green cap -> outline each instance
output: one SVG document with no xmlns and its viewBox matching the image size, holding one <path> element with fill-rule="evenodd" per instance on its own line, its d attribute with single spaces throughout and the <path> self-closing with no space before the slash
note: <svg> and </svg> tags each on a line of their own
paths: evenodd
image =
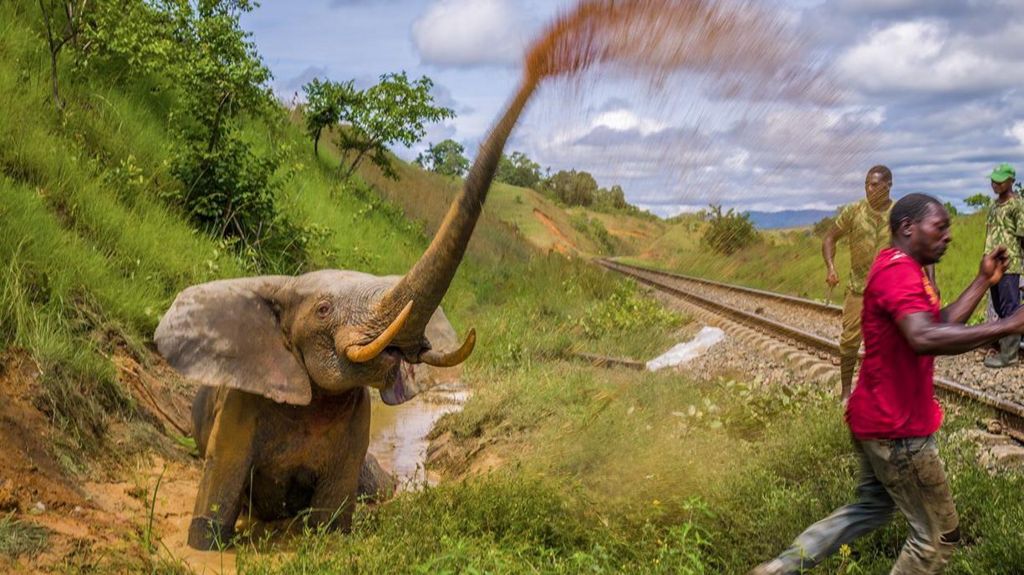
<svg viewBox="0 0 1024 575">
<path fill-rule="evenodd" d="M 1009 179 L 1015 178 L 1015 170 L 1009 163 L 1002 163 L 993 170 L 990 177 L 993 182 L 1000 183 L 1004 182 Z"/>
</svg>

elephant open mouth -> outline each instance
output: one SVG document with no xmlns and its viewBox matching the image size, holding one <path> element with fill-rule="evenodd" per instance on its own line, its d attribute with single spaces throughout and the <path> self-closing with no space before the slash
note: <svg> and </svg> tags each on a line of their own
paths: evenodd
<svg viewBox="0 0 1024 575">
<path fill-rule="evenodd" d="M 380 390 L 380 396 L 383 402 L 388 405 L 399 405 L 413 398 L 421 391 L 416 380 L 416 366 L 404 360 L 397 351 L 395 352 L 389 349 L 385 352 L 394 359 L 394 366 L 385 374 L 384 385 Z"/>
</svg>

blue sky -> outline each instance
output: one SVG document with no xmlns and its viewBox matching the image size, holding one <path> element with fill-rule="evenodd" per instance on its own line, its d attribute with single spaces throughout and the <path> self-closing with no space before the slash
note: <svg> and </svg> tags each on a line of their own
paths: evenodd
<svg viewBox="0 0 1024 575">
<path fill-rule="evenodd" d="M 755 210 L 830 208 L 863 196 L 863 174 L 872 164 L 888 164 L 895 173 L 894 195 L 923 191 L 954 202 L 977 192 L 989 193 L 987 174 L 1002 160 L 1024 167 L 1024 1 L 1006 0 L 774 0 L 765 2 L 794 37 L 806 40 L 817 64 L 844 95 L 839 103 L 826 106 L 798 97 L 767 103 L 710 96 L 706 79 L 689 74 L 655 90 L 635 79 L 621 77 L 592 82 L 577 90 L 550 89 L 539 92 L 506 149 L 521 150 L 552 170 L 576 168 L 593 173 L 601 185 L 622 184 L 629 200 L 662 215 L 697 209 L 711 202 Z M 453 138 L 473 151 L 516 84 L 524 44 L 571 2 L 567 0 L 268 0 L 242 20 L 274 76 L 274 90 L 287 102 L 314 76 L 371 85 L 381 74 L 406 70 L 411 76 L 428 75 L 436 82 L 435 99 L 457 111 L 456 119 L 431 127 L 423 144 Z M 421 147 L 397 152 L 409 160 Z"/>
</svg>

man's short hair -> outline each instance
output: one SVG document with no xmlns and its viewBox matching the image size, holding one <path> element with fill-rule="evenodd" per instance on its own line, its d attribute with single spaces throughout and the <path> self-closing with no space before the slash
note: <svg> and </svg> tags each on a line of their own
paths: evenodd
<svg viewBox="0 0 1024 575">
<path fill-rule="evenodd" d="M 892 172 L 887 166 L 883 165 L 875 165 L 869 169 L 867 173 L 867 177 L 870 177 L 871 175 L 876 173 L 881 175 L 884 179 L 890 182 L 892 181 Z"/>
<path fill-rule="evenodd" d="M 929 207 L 933 205 L 943 208 L 943 204 L 937 199 L 927 194 L 915 193 L 911 193 L 898 200 L 892 207 L 890 215 L 890 230 L 894 235 L 898 230 L 900 225 L 903 220 L 909 220 L 913 223 L 919 222 L 927 215 Z"/>
</svg>

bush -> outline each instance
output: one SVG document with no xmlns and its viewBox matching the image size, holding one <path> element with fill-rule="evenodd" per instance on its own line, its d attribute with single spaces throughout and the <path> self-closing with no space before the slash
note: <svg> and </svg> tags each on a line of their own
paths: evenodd
<svg viewBox="0 0 1024 575">
<path fill-rule="evenodd" d="M 615 241 L 600 220 L 593 218 L 589 218 L 585 213 L 576 213 L 571 215 L 570 220 L 571 225 L 578 231 L 586 235 L 592 239 L 597 243 L 600 253 L 605 255 L 614 253 L 616 248 Z"/>
<path fill-rule="evenodd" d="M 827 234 L 834 224 L 836 220 L 836 216 L 826 216 L 812 225 L 812 232 L 815 237 L 819 237 L 823 238 Z"/>
<path fill-rule="evenodd" d="M 758 234 L 747 213 L 737 213 L 731 208 L 724 213 L 721 206 L 711 205 L 710 210 L 710 216 L 709 225 L 702 238 L 702 242 L 715 251 L 726 255 L 730 255 L 752 244 L 758 240 Z"/>
</svg>

